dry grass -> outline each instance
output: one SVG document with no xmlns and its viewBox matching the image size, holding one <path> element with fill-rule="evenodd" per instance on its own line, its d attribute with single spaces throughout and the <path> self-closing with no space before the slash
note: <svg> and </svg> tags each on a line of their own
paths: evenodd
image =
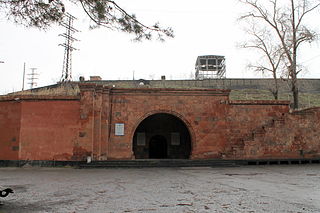
<svg viewBox="0 0 320 213">
<path fill-rule="evenodd" d="M 78 96 L 80 92 L 78 85 L 72 84 L 62 84 L 55 87 L 46 87 L 32 90 L 28 90 L 11 93 L 5 96 L 20 95 L 30 95 L 55 96 Z"/>
<path fill-rule="evenodd" d="M 301 106 L 301 108 L 312 107 L 320 107 L 320 93 L 300 93 L 300 99 L 299 99 Z"/>
<path fill-rule="evenodd" d="M 80 92 L 78 85 L 74 84 L 63 84 L 56 86 L 50 86 L 33 90 L 29 90 L 17 92 L 6 95 L 6 96 L 19 95 L 38 95 L 47 96 L 45 95 L 52 96 L 78 96 Z M 230 99 L 233 100 L 274 100 L 274 99 L 270 91 L 266 90 L 252 89 L 246 89 L 242 90 L 232 90 L 230 94 Z M 320 107 L 320 93 L 299 93 L 300 108 L 315 107 Z M 292 100 L 292 96 L 291 93 L 280 93 L 279 96 L 279 100 Z"/>
<path fill-rule="evenodd" d="M 266 90 L 250 89 L 247 89 L 243 90 L 232 90 L 230 94 L 230 99 L 233 100 L 274 100 L 274 98 L 270 91 Z M 299 96 L 299 102 L 300 108 L 313 107 L 320 107 L 320 93 L 300 93 Z M 279 100 L 288 100 L 292 101 L 292 97 L 291 93 L 282 93 L 280 94 L 279 95 Z"/>
</svg>

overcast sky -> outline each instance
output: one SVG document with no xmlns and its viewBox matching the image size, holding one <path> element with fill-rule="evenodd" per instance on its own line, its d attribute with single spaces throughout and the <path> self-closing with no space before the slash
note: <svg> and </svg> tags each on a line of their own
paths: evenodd
<svg viewBox="0 0 320 213">
<path fill-rule="evenodd" d="M 83 76 L 87 79 L 93 75 L 99 75 L 105 80 L 122 80 L 133 79 L 133 72 L 135 79 L 160 79 L 161 75 L 166 75 L 167 79 L 189 79 L 194 73 L 194 67 L 197 56 L 202 55 L 222 55 L 226 56 L 227 78 L 243 78 L 262 77 L 262 75 L 246 70 L 246 66 L 255 56 L 252 52 L 237 48 L 237 44 L 247 39 L 237 18 L 243 11 L 244 7 L 235 0 L 216 1 L 208 0 L 193 1 L 189 0 L 163 0 L 159 1 L 141 0 L 117 0 L 118 4 L 131 13 L 135 13 L 143 23 L 151 25 L 158 21 L 163 26 L 171 26 L 174 30 L 175 38 L 169 39 L 164 43 L 156 41 L 131 42 L 133 36 L 124 33 L 112 31 L 105 28 L 89 30 L 90 19 L 79 9 L 67 7 L 78 19 L 75 23 L 75 27 L 81 31 L 74 36 L 81 40 L 73 45 L 80 50 L 73 52 L 72 74 L 74 80 L 78 80 L 79 76 Z M 39 74 L 38 87 L 56 83 L 61 78 L 64 48 L 57 45 L 64 42 L 63 38 L 57 35 L 65 32 L 61 26 L 56 26 L 45 32 L 16 25 L 1 18 L 0 23 L 0 60 L 5 62 L 0 64 L 0 94 L 21 90 L 22 86 L 23 64 L 26 63 L 26 73 L 30 73 L 30 68 L 36 67 Z M 314 78 L 320 78 L 320 43 L 313 43 L 313 46 L 305 45 L 300 58 L 307 70 L 299 77 Z M 318 23 L 319 15 L 315 13 L 310 18 L 311 23 Z M 28 82 L 26 78 L 25 88 L 29 88 Z"/>
</svg>

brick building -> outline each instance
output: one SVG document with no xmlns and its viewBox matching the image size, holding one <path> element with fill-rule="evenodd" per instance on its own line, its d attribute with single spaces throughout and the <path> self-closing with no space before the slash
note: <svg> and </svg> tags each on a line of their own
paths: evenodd
<svg viewBox="0 0 320 213">
<path fill-rule="evenodd" d="M 34 160 L 57 161 L 74 161 L 85 160 L 89 155 L 94 160 L 116 160 L 161 158 L 170 159 L 312 159 L 320 157 L 320 108 L 314 108 L 290 112 L 288 101 L 233 101 L 229 99 L 230 90 L 208 89 L 136 88 L 120 88 L 94 83 L 79 83 L 80 94 L 75 96 L 39 96 L 25 95 L 0 97 L 0 160 Z"/>
</svg>

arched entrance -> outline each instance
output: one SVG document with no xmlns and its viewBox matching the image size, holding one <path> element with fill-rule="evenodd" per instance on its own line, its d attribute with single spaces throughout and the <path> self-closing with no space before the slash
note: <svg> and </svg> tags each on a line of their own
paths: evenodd
<svg viewBox="0 0 320 213">
<path fill-rule="evenodd" d="M 190 155 L 191 151 L 191 138 L 188 129 L 183 121 L 179 118 L 173 115 L 166 113 L 158 113 L 150 116 L 143 120 L 138 126 L 134 134 L 133 141 L 133 151 L 136 159 L 188 159 Z"/>
</svg>

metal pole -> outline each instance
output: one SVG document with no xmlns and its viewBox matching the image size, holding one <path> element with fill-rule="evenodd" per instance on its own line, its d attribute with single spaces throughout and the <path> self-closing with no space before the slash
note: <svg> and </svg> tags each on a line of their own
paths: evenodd
<svg viewBox="0 0 320 213">
<path fill-rule="evenodd" d="M 26 64 L 24 61 L 23 75 L 23 80 L 22 87 L 22 91 L 24 91 L 25 77 L 25 70 Z"/>
</svg>

